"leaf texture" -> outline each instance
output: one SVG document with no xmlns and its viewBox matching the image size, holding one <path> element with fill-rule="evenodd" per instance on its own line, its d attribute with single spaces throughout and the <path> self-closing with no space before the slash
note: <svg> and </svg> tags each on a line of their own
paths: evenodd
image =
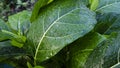
<svg viewBox="0 0 120 68">
<path fill-rule="evenodd" d="M 38 18 L 32 24 L 27 36 L 28 41 L 31 46 L 34 53 L 34 59 L 39 61 L 41 62 L 47 59 L 48 59 L 53 56 L 58 52 L 64 47 L 68 44 L 72 43 L 74 41 L 80 37 L 84 36 L 86 34 L 93 29 L 94 25 L 96 24 L 95 15 L 92 11 L 89 10 L 86 6 L 82 4 L 80 0 L 75 1 L 71 0 L 65 0 L 67 1 L 59 0 L 54 2 L 47 7 L 43 9 L 40 13 Z"/>
<path fill-rule="evenodd" d="M 86 64 L 87 59 L 94 49 L 95 48 L 102 42 L 106 39 L 106 37 L 98 33 L 93 33 L 95 32 L 91 33 L 88 34 L 76 41 L 72 44 L 70 45 L 69 50 L 70 50 L 69 53 L 69 61 L 66 63 L 70 63 L 69 64 L 67 68 L 84 68 L 85 66 L 85 62 Z"/>
<path fill-rule="evenodd" d="M 92 68 L 108 68 L 112 67 L 110 68 L 115 68 L 119 67 L 120 59 L 119 60 L 120 56 L 119 58 L 120 51 L 119 53 L 120 49 L 120 17 L 118 14 L 116 19 L 116 14 L 112 14 L 112 19 L 111 17 L 107 17 L 105 26 L 107 24 L 108 24 L 108 28 L 107 29 L 104 33 L 104 34 L 109 35 L 107 40 L 101 43 L 92 53 L 89 57 L 86 63 L 86 68 L 89 68 L 87 67 Z M 104 19 L 104 16 L 103 17 Z M 95 61 L 92 61 L 93 60 Z"/>
<path fill-rule="evenodd" d="M 8 27 L 4 21 L 0 19 L 0 41 L 2 41 L 8 39 L 8 36 L 1 31 L 3 30 L 9 30 Z"/>
<path fill-rule="evenodd" d="M 120 4 L 120 0 L 100 0 L 99 2 L 99 6 L 96 10 L 97 12 L 104 13 L 110 13 L 111 12 L 120 14 L 120 6 L 119 8 Z"/>
<path fill-rule="evenodd" d="M 30 19 L 29 21 L 31 14 L 31 12 L 29 11 L 25 11 L 27 10 L 20 12 L 14 15 L 9 16 L 9 17 L 8 21 L 10 26 L 12 29 L 17 31 L 22 34 L 22 33 L 26 33 L 30 25 Z"/>
<path fill-rule="evenodd" d="M 118 34 L 114 34 L 109 37 L 111 38 L 109 38 L 105 41 L 100 44 L 92 53 L 89 57 L 86 62 L 85 68 L 89 68 L 87 67 L 92 68 L 109 68 L 119 63 L 119 57 L 120 59 L 119 54 L 119 50 L 120 44 L 119 46 L 120 42 L 119 44 L 120 40 L 119 37 L 120 39 L 120 35 Z"/>
</svg>

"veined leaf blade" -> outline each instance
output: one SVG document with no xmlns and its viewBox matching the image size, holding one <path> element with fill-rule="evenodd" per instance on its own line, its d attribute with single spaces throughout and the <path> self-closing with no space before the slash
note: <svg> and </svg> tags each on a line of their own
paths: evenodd
<svg viewBox="0 0 120 68">
<path fill-rule="evenodd" d="M 28 40 L 28 42 L 32 42 L 28 44 L 31 45 L 32 48 L 35 54 L 34 55 L 34 59 L 39 61 L 40 62 L 44 61 L 44 60 L 48 59 L 53 56 L 58 52 L 64 47 L 68 44 L 83 36 L 90 31 L 91 31 L 96 23 L 95 16 L 95 14 L 91 11 L 84 5 L 82 4 L 80 0 L 76 1 L 71 0 L 65 1 L 58 0 L 51 4 L 40 12 L 39 16 L 32 24 L 27 36 Z"/>
</svg>

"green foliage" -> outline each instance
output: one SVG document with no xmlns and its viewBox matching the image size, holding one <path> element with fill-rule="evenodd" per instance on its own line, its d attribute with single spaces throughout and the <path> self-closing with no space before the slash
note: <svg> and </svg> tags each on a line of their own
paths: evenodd
<svg viewBox="0 0 120 68">
<path fill-rule="evenodd" d="M 0 20 L 0 63 L 6 63 L 10 64 L 14 67 L 19 68 L 27 68 L 25 67 L 32 68 L 111 68 L 119 68 L 120 62 L 120 31 L 120 1 L 118 0 L 38 0 L 35 5 L 32 14 L 32 16 L 30 11 L 24 11 L 11 16 L 10 15 L 7 23 L 6 23 L 2 20 Z M 18 3 L 21 4 L 21 2 Z M 30 22 L 31 19 L 31 24 Z"/>
<path fill-rule="evenodd" d="M 36 21 L 33 22 L 31 27 L 27 35 L 28 43 L 31 42 L 29 45 L 31 45 L 32 48 L 35 53 L 34 55 L 34 59 L 42 62 L 43 61 L 47 59 L 48 59 L 53 56 L 64 47 L 68 44 L 83 36 L 90 31 L 91 31 L 96 23 L 95 16 L 93 12 L 89 11 L 87 7 L 84 5 L 79 3 L 80 1 L 71 2 L 73 1 L 71 0 L 67 1 L 57 1 L 52 4 L 48 7 L 42 11 L 41 12 L 36 20 Z M 68 9 L 67 10 L 67 11 L 64 10 Z M 51 10 L 53 11 L 48 11 Z M 82 19 L 85 18 L 87 19 Z M 54 6 L 56 7 L 53 7 Z"/>
</svg>

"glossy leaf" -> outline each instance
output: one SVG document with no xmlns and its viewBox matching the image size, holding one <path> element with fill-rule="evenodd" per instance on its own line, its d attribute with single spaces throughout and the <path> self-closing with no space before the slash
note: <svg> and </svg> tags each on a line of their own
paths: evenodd
<svg viewBox="0 0 120 68">
<path fill-rule="evenodd" d="M 106 37 L 97 33 L 90 33 L 85 36 L 76 41 L 72 44 L 70 45 L 69 50 L 70 50 L 69 55 L 69 59 L 68 63 L 69 63 L 67 68 L 84 68 L 85 64 L 85 63 L 87 60 L 87 59 L 94 49 L 95 48 L 99 45 L 97 44 L 99 44 L 105 40 L 106 38 Z"/>
<path fill-rule="evenodd" d="M 99 3 L 99 5 L 97 9 L 96 10 L 97 12 L 104 13 L 110 13 L 111 12 L 120 14 L 120 6 L 119 8 L 120 4 L 120 0 L 100 0 Z"/>
<path fill-rule="evenodd" d="M 89 10 L 86 6 L 82 4 L 80 0 L 76 1 L 70 0 L 62 1 L 64 0 L 59 0 L 54 2 L 47 7 L 44 8 L 40 13 L 38 18 L 32 24 L 27 36 L 28 41 L 31 46 L 34 53 L 34 59 L 39 61 L 41 62 L 47 59 L 48 59 L 53 56 L 58 52 L 64 47 L 68 44 L 83 36 L 93 29 L 94 25 L 96 24 L 95 15 L 92 11 Z"/>
</svg>

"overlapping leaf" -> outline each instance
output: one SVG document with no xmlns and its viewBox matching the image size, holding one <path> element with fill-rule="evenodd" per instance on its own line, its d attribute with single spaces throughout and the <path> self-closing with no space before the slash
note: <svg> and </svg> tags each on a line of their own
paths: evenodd
<svg viewBox="0 0 120 68">
<path fill-rule="evenodd" d="M 29 21 L 31 14 L 31 12 L 26 10 L 21 12 L 20 12 L 14 15 L 9 16 L 8 22 L 9 22 L 10 27 L 14 30 L 18 31 L 19 33 L 18 34 L 26 33 L 30 25 L 30 19 Z"/>
<path fill-rule="evenodd" d="M 37 17 L 39 13 L 39 11 L 42 11 L 40 9 L 44 6 L 52 2 L 54 0 L 38 0 L 34 6 L 33 13 L 32 11 L 31 21 L 34 21 Z"/>
<path fill-rule="evenodd" d="M 87 33 L 92 30 L 95 24 L 96 24 L 95 15 L 94 13 L 89 10 L 86 6 L 82 4 L 81 0 L 73 1 L 75 0 L 64 0 L 66 1 L 60 0 L 56 0 L 58 1 L 55 1 L 51 4 L 46 7 L 42 10 L 41 10 L 38 18 L 32 24 L 27 36 L 28 41 L 31 46 L 34 53 L 34 58 L 35 60 L 39 60 L 40 62 L 45 60 L 48 59 L 53 56 L 64 47 L 68 44 L 72 42 L 80 37 L 84 36 Z"/>
<path fill-rule="evenodd" d="M 106 39 L 105 37 L 97 33 L 90 33 L 88 34 L 82 38 L 78 40 L 72 44 L 71 43 L 71 47 L 69 47 L 70 49 L 69 55 L 69 59 L 68 64 L 69 62 L 68 68 L 84 68 L 85 64 L 86 61 L 91 52 L 94 50 L 94 47 L 95 49 L 98 45 L 99 44 Z"/>
<path fill-rule="evenodd" d="M 109 23 L 109 25 L 107 25 L 108 27 L 106 31 L 103 33 L 106 34 L 110 35 L 107 40 L 100 44 L 100 46 L 95 49 L 93 53 L 92 53 L 88 59 L 88 61 L 86 63 L 86 68 L 88 67 L 91 68 L 102 68 L 100 67 L 105 68 L 115 67 L 116 68 L 118 63 L 118 67 L 119 65 L 119 57 L 120 59 L 119 55 L 120 43 L 119 44 L 120 40 L 120 16 L 118 15 L 116 19 L 116 15 L 114 16 L 112 17 L 114 18 L 108 17 L 108 19 L 106 21 L 110 20 L 108 21 L 110 22 L 106 22 L 105 25 Z M 104 26 L 103 23 L 102 25 Z"/>
<path fill-rule="evenodd" d="M 20 56 L 26 53 L 25 52 L 23 49 L 20 49 L 16 47 L 12 47 L 10 43 L 10 41 L 6 41 L 4 42 L 0 42 L 0 61 L 5 60 L 3 59 L 9 58 L 15 56 Z"/>
<path fill-rule="evenodd" d="M 117 35 L 118 34 L 113 34 L 113 36 L 112 34 L 110 38 L 107 38 L 109 39 L 99 45 L 100 46 L 96 48 L 90 56 L 87 61 L 85 66 L 87 67 L 85 68 L 89 67 L 90 68 L 102 68 L 100 67 L 105 68 L 110 68 L 110 67 L 115 65 L 116 64 L 117 64 L 119 59 L 117 58 L 119 58 L 118 53 L 119 53 L 119 49 L 120 45 L 119 46 L 120 42 L 119 44 L 120 40 L 119 37 L 120 39 L 120 35 L 119 34 Z"/>
<path fill-rule="evenodd" d="M 117 27 L 118 29 L 117 29 L 114 31 L 118 30 L 119 30 L 119 24 L 119 19 L 120 15 L 113 13 L 109 13 L 105 14 L 98 14 L 97 17 L 98 22 L 94 29 L 96 31 L 102 34 L 105 34 L 107 32 L 107 34 L 110 34 L 110 31 L 109 33 L 106 31 L 110 30 L 110 28 L 114 28 L 111 26 Z M 118 24 L 118 25 L 114 26 L 116 24 Z M 113 31 L 115 30 L 111 30 Z"/>
<path fill-rule="evenodd" d="M 1 31 L 2 30 L 8 30 L 8 28 L 6 24 L 3 20 L 0 19 L 0 41 L 2 41 L 8 39 L 8 36 Z"/>
<path fill-rule="evenodd" d="M 104 13 L 108 13 L 112 12 L 120 14 L 120 6 L 119 8 L 120 4 L 120 0 L 99 0 L 99 5 L 97 9 L 96 10 L 97 12 Z"/>
</svg>

